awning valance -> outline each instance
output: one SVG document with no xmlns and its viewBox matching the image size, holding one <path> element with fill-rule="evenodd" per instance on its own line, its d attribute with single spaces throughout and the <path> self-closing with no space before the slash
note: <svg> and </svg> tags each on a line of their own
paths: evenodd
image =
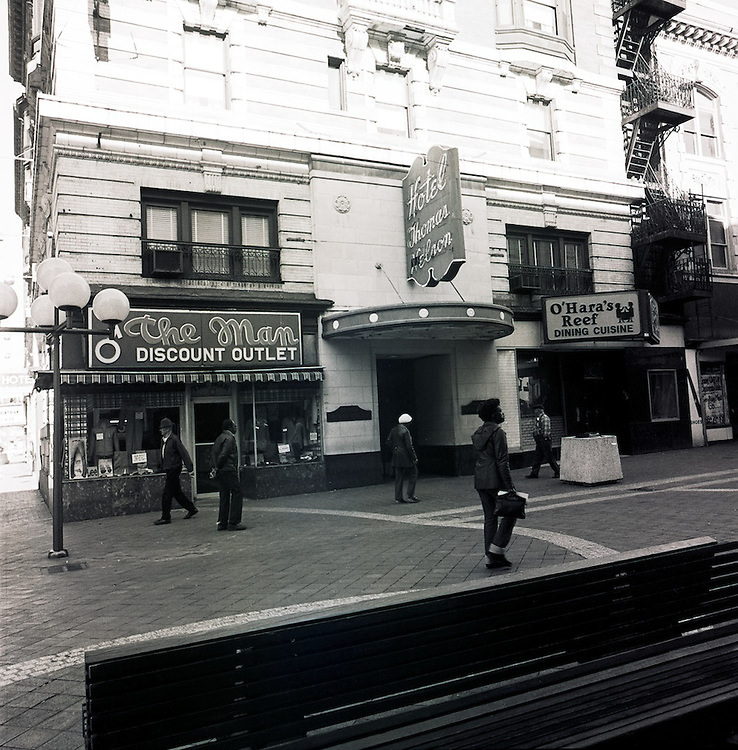
<svg viewBox="0 0 738 750">
<path fill-rule="evenodd" d="M 324 338 L 399 339 L 494 340 L 513 334 L 514 322 L 512 311 L 500 305 L 473 303 L 456 303 L 450 302 L 365 308 L 338 313 L 325 314 L 322 321 L 322 334 Z"/>
<path fill-rule="evenodd" d="M 62 385 L 119 385 L 142 384 L 221 383 L 245 383 L 258 382 L 269 383 L 322 381 L 323 377 L 322 367 L 303 367 L 275 370 L 226 371 L 153 372 L 145 371 L 71 371 L 65 370 L 60 373 Z M 48 371 L 37 372 L 36 388 L 47 389 L 52 387 L 52 373 Z"/>
</svg>

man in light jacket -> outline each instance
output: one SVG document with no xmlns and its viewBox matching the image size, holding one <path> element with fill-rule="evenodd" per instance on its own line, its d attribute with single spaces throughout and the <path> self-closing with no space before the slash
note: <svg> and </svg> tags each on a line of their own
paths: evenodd
<svg viewBox="0 0 738 750">
<path fill-rule="evenodd" d="M 418 460 L 414 448 L 412 437 L 406 425 L 412 421 L 412 417 L 405 412 L 398 419 L 398 424 L 393 427 L 387 438 L 386 445 L 391 454 L 391 462 L 394 469 L 395 481 L 395 503 L 416 503 L 420 500 L 415 496 L 416 485 L 418 474 Z M 407 499 L 403 499 L 403 486 L 407 479 Z"/>
</svg>

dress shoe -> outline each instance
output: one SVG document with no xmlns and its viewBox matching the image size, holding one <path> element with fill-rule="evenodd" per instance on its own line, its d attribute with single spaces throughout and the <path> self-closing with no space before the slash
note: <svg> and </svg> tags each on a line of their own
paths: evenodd
<svg viewBox="0 0 738 750">
<path fill-rule="evenodd" d="M 193 517 L 199 512 L 197 508 L 194 509 L 189 511 L 188 511 L 184 517 L 185 519 L 189 519 Z"/>
<path fill-rule="evenodd" d="M 487 556 L 487 560 L 486 567 L 490 569 L 495 568 L 508 568 L 512 566 L 512 564 L 503 554 L 499 554 L 489 553 Z"/>
<path fill-rule="evenodd" d="M 414 496 L 413 497 L 409 497 L 407 501 L 409 503 L 417 503 L 421 500 L 420 499 Z"/>
<path fill-rule="evenodd" d="M 154 522 L 154 525 L 166 525 L 171 523 L 171 520 L 169 519 L 160 518 Z"/>
<path fill-rule="evenodd" d="M 247 527 L 240 523 L 236 523 L 238 524 L 228 524 L 227 529 L 228 530 L 232 531 L 237 530 L 246 530 Z"/>
<path fill-rule="evenodd" d="M 537 479 L 538 477 L 538 475 L 529 474 L 524 478 Z"/>
<path fill-rule="evenodd" d="M 220 531 L 226 531 L 227 529 L 227 525 L 219 524 L 217 526 L 217 530 Z"/>
<path fill-rule="evenodd" d="M 553 477 L 554 479 L 558 479 L 560 478 L 560 474 L 558 473 L 554 474 Z"/>
</svg>

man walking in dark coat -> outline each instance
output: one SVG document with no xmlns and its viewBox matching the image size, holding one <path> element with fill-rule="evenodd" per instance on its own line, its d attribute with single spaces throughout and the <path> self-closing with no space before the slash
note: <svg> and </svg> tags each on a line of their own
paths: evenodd
<svg viewBox="0 0 738 750">
<path fill-rule="evenodd" d="M 412 417 L 405 412 L 398 419 L 398 424 L 393 427 L 387 438 L 386 445 L 391 454 L 391 462 L 394 469 L 395 481 L 395 503 L 416 503 L 420 500 L 415 496 L 415 492 L 418 473 L 417 465 L 418 461 L 414 448 L 412 437 L 406 425 L 412 421 Z M 407 479 L 407 499 L 403 499 L 403 484 Z"/>
<path fill-rule="evenodd" d="M 241 523 L 242 509 L 243 504 L 239 473 L 238 447 L 235 435 L 238 426 L 230 419 L 225 419 L 222 425 L 222 432 L 215 440 L 212 451 L 212 465 L 216 472 L 216 478 L 219 484 L 219 509 L 217 530 L 243 530 L 247 527 Z"/>
<path fill-rule="evenodd" d="M 162 496 L 162 509 L 161 518 L 155 521 L 155 525 L 171 524 L 171 507 L 173 498 L 177 500 L 187 511 L 185 519 L 191 518 L 199 512 L 194 504 L 183 492 L 180 483 L 180 474 L 184 463 L 189 473 L 193 472 L 193 462 L 188 452 L 177 435 L 173 433 L 174 423 L 166 417 L 160 421 L 160 430 L 162 438 L 161 456 L 162 460 L 162 468 L 165 473 L 165 483 Z"/>
</svg>

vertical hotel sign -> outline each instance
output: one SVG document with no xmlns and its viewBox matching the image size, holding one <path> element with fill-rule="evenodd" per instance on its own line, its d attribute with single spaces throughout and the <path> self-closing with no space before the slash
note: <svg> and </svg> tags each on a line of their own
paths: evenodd
<svg viewBox="0 0 738 750">
<path fill-rule="evenodd" d="M 454 148 L 445 149 L 439 146 L 432 146 L 425 157 L 417 158 L 403 181 L 403 189 L 408 280 L 414 281 L 421 286 L 432 287 L 443 281 L 452 281 L 465 260 L 458 150 Z"/>
</svg>

